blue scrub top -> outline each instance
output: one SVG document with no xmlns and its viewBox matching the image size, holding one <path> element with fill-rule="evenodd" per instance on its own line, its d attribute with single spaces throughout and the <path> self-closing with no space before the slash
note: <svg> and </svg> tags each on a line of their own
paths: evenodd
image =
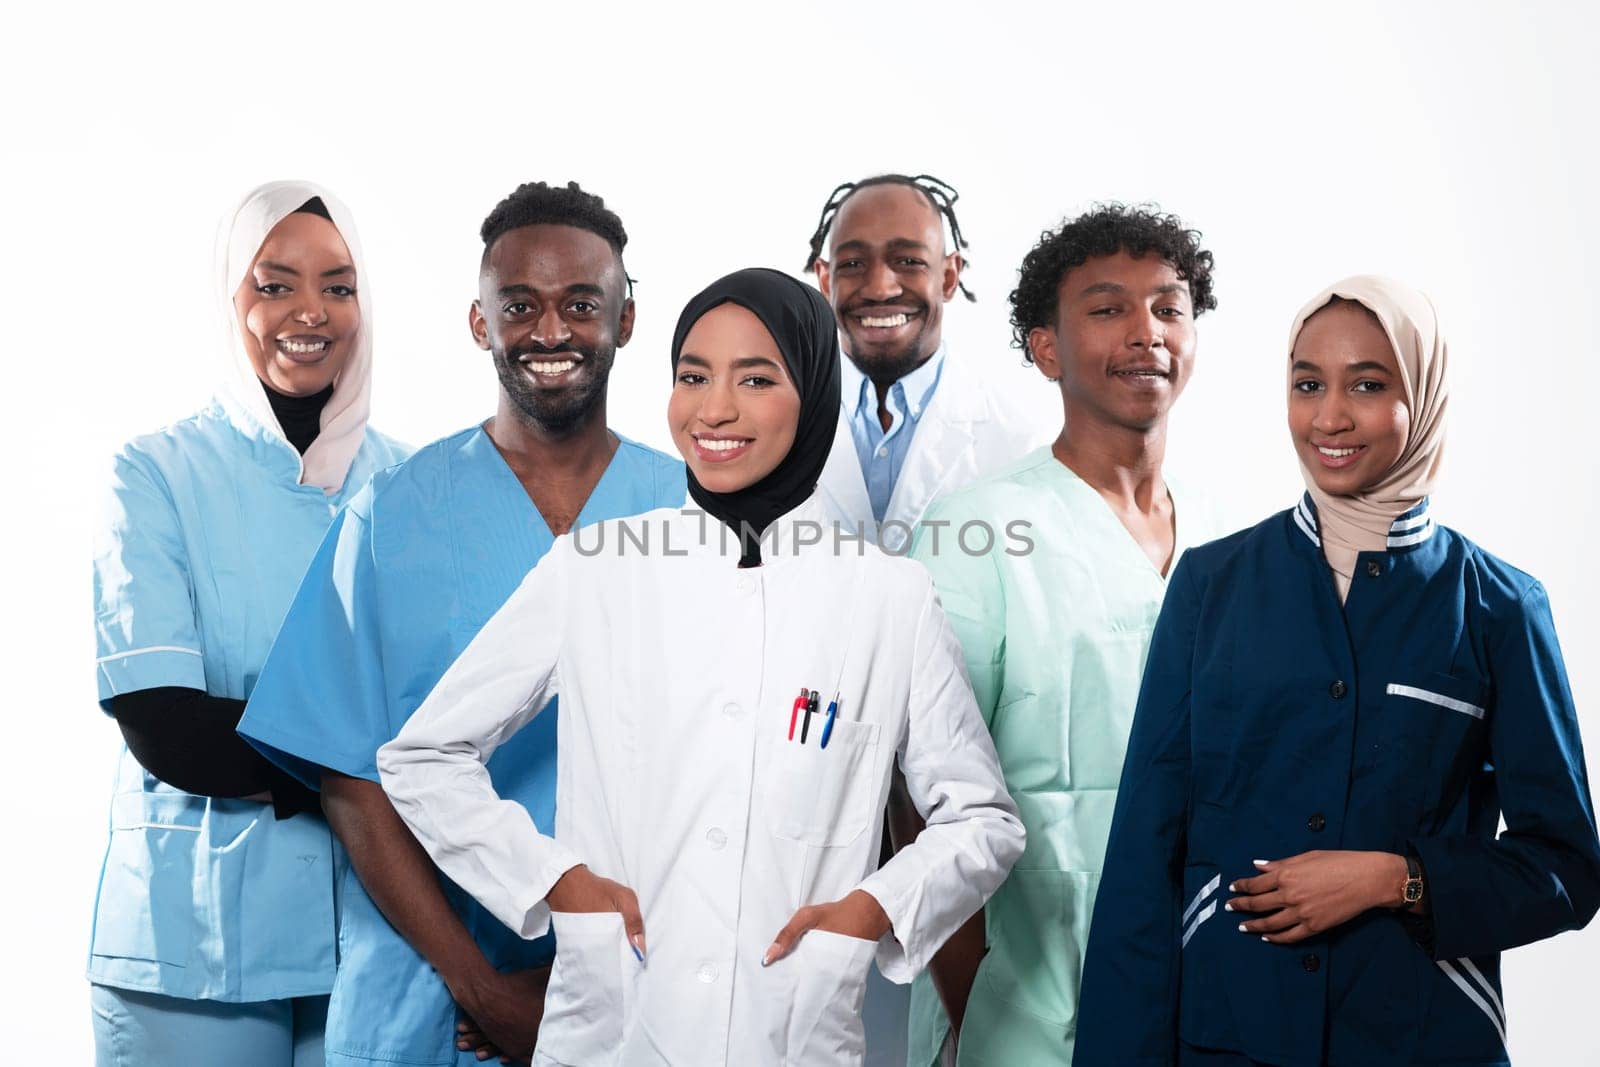
<svg viewBox="0 0 1600 1067">
<path fill-rule="evenodd" d="M 375 471 L 405 458 L 407 448 L 369 429 L 338 494 L 299 484 L 300 458 L 285 440 L 227 397 L 163 431 L 135 439 L 114 458 L 108 519 L 96 538 L 94 572 L 99 700 L 164 685 L 186 687 L 229 699 L 248 699 L 294 590 L 336 511 Z M 336 852 L 326 822 L 310 814 L 277 821 L 270 805 L 239 799 L 209 799 L 184 793 L 156 780 L 124 749 L 120 758 L 111 810 L 110 839 L 98 889 L 88 974 L 97 983 L 188 998 L 243 1002 L 328 993 L 334 978 Z"/>
<path fill-rule="evenodd" d="M 421 449 L 410 461 L 378 475 L 338 518 L 306 575 L 239 728 L 268 757 L 315 788 L 323 767 L 377 782 L 376 751 L 394 737 L 458 655 L 552 545 L 555 537 L 484 430 L 474 427 Z M 340 967 L 328 1016 L 326 1050 L 329 1063 L 453 1064 L 456 1008 L 440 977 L 386 921 L 351 871 L 341 883 Z M 579 515 L 577 526 L 685 503 L 686 479 L 682 462 L 620 437 L 616 453 Z M 552 708 L 505 742 L 487 764 L 498 794 L 524 804 L 537 826 L 553 827 L 556 783 L 556 716 Z M 524 941 L 448 882 L 446 893 L 492 964 L 503 971 L 547 964 L 553 955 L 552 940 Z"/>
<path fill-rule="evenodd" d="M 1085 963 L 1074 1062 L 1078 1067 L 1171 1064 L 1177 1042 L 1279 1065 L 1506 1064 L 1500 952 L 1585 924 L 1600 905 L 1600 852 L 1573 702 L 1544 590 L 1536 581 L 1431 520 L 1425 503 L 1393 523 L 1386 550 L 1360 553 L 1342 611 L 1321 546 L 1310 497 L 1258 526 L 1186 553 L 1177 567 L 1156 629 L 1130 738 Z M 1424 868 L 1434 943 L 1426 949 L 1393 910 L 1377 909 L 1294 945 L 1271 944 L 1237 929 L 1238 916 L 1225 910 L 1229 882 L 1256 875 L 1252 858 L 1283 859 L 1315 849 L 1414 852 Z"/>
</svg>

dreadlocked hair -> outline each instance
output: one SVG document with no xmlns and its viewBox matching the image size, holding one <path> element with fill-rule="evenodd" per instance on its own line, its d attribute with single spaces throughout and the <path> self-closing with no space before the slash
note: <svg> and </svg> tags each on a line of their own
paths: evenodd
<svg viewBox="0 0 1600 1067">
<path fill-rule="evenodd" d="M 823 206 L 816 229 L 810 239 L 810 254 L 803 270 L 809 273 L 820 259 L 827 236 L 842 206 L 858 191 L 875 186 L 894 184 L 909 187 L 919 191 L 948 225 L 956 251 L 964 251 L 968 246 L 954 211 L 954 205 L 959 198 L 958 192 L 949 184 L 934 176 L 923 174 L 912 176 L 890 173 L 869 177 L 856 182 L 844 182 L 834 189 Z M 976 296 L 958 279 L 958 288 L 969 302 L 975 302 Z M 963 269 L 968 263 L 963 256 Z"/>
<path fill-rule="evenodd" d="M 1092 259 L 1124 252 L 1137 259 L 1152 253 L 1173 266 L 1178 278 L 1188 283 L 1195 317 L 1217 306 L 1213 285 L 1213 255 L 1200 246 L 1201 232 L 1187 228 L 1177 216 L 1161 212 L 1152 205 L 1128 205 L 1112 202 L 1097 205 L 1089 211 L 1042 234 L 1037 245 L 1027 253 L 1019 270 L 1018 286 L 1010 294 L 1013 342 L 1030 365 L 1033 360 L 1027 337 L 1034 328 L 1053 328 L 1057 317 L 1061 279 L 1072 269 Z"/>
</svg>

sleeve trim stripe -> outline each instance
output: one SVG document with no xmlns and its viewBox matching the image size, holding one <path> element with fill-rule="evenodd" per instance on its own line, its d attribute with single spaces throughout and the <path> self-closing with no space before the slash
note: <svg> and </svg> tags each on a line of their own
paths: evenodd
<svg viewBox="0 0 1600 1067">
<path fill-rule="evenodd" d="M 185 654 L 201 657 L 203 653 L 194 649 L 178 646 L 152 646 L 119 652 L 99 657 L 95 660 L 95 664 L 102 664 L 131 657 L 154 653 L 174 653 Z"/>
</svg>

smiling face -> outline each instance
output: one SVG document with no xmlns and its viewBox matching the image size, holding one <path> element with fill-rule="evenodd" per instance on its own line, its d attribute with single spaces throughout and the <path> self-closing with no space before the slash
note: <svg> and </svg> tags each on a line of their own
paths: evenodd
<svg viewBox="0 0 1600 1067">
<path fill-rule="evenodd" d="M 888 183 L 867 187 L 851 195 L 840 208 L 831 229 L 829 260 L 819 260 L 815 268 L 820 290 L 832 306 L 843 333 L 845 353 L 864 375 L 881 384 L 891 384 L 926 361 L 940 344 L 943 306 L 958 290 L 961 255 L 945 253 L 941 216 L 923 192 L 905 185 Z"/>
<path fill-rule="evenodd" d="M 1054 328 L 1036 328 L 1029 333 L 1029 349 L 1042 374 L 1059 381 L 1070 423 L 1076 418 L 1145 433 L 1161 425 L 1192 374 L 1196 340 L 1190 290 L 1171 264 L 1152 254 L 1139 258 L 1122 252 L 1090 259 L 1066 272 L 1058 285 L 1058 308 Z"/>
<path fill-rule="evenodd" d="M 696 480 L 707 490 L 724 494 L 746 488 L 773 471 L 789 452 L 797 434 L 801 398 L 777 345 L 759 317 L 741 305 L 726 303 L 712 309 L 695 321 L 683 343 L 668 407 L 668 419 L 674 442 Z"/>
<path fill-rule="evenodd" d="M 257 377 L 279 393 L 295 396 L 314 396 L 334 382 L 352 352 L 362 322 L 352 257 L 336 227 L 328 220 L 310 213 L 296 212 L 284 218 L 270 231 L 232 298 L 245 351 Z"/>
<path fill-rule="evenodd" d="M 1300 459 L 1320 489 L 1331 495 L 1353 496 L 1379 483 L 1396 464 L 1408 438 L 1411 420 L 1398 361 L 1386 333 L 1370 312 L 1356 302 L 1337 301 L 1314 313 L 1303 325 L 1292 351 L 1288 413 L 1289 428 Z"/>
<path fill-rule="evenodd" d="M 547 434 L 565 435 L 596 416 L 603 419 L 606 388 L 616 351 L 632 337 L 634 302 L 626 296 L 626 280 L 620 260 L 606 240 L 587 230 L 565 225 L 541 224 L 517 228 L 501 235 L 487 252 L 480 275 L 480 295 L 469 311 L 469 325 L 476 343 L 492 354 L 502 390 L 517 414 Z"/>
</svg>

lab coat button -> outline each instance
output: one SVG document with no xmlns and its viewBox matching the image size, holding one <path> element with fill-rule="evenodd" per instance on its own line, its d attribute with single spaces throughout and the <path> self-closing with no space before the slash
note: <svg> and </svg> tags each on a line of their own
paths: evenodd
<svg viewBox="0 0 1600 1067">
<path fill-rule="evenodd" d="M 1306 827 L 1313 832 L 1320 832 L 1324 830 L 1326 826 L 1326 819 L 1322 813 L 1316 813 L 1307 819 Z"/>
<path fill-rule="evenodd" d="M 730 719 L 739 717 L 742 713 L 742 707 L 737 703 L 730 702 L 724 705 L 723 709 L 723 714 Z"/>
<path fill-rule="evenodd" d="M 1315 953 L 1309 953 L 1302 957 L 1302 963 L 1304 970 L 1312 974 L 1320 969 L 1320 959 Z"/>
<path fill-rule="evenodd" d="M 1381 564 L 1376 561 L 1368 561 L 1366 568 L 1366 572 L 1369 577 L 1375 578 L 1381 576 L 1383 569 Z"/>
<path fill-rule="evenodd" d="M 719 828 L 713 827 L 706 832 L 706 839 L 712 850 L 721 850 L 727 843 L 727 834 Z"/>
<path fill-rule="evenodd" d="M 1328 691 L 1330 696 L 1335 699 L 1342 699 L 1346 694 L 1348 690 L 1346 683 L 1342 680 L 1335 680 L 1329 687 Z"/>
<path fill-rule="evenodd" d="M 718 973 L 716 966 L 708 962 L 700 965 L 696 972 L 696 976 L 699 981 L 706 984 L 712 983 L 717 979 Z"/>
</svg>

